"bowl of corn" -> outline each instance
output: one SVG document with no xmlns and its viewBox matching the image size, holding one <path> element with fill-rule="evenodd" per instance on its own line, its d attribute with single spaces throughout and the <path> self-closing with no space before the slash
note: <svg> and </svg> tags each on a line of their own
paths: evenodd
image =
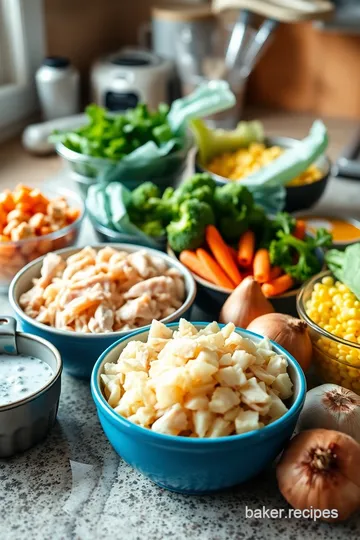
<svg viewBox="0 0 360 540">
<path fill-rule="evenodd" d="M 240 148 L 234 152 L 228 152 L 217 155 L 206 164 L 201 164 L 197 155 L 196 162 L 196 168 L 198 172 L 209 172 L 216 182 L 221 185 L 231 181 L 240 181 L 275 160 L 288 148 L 294 147 L 300 141 L 287 137 L 267 137 L 263 143 L 252 143 L 246 148 Z M 286 186 L 286 202 L 285 211 L 292 212 L 310 208 L 320 199 L 326 187 L 331 168 L 331 162 L 327 156 L 322 155 L 302 173 L 290 181 Z"/>
<path fill-rule="evenodd" d="M 307 322 L 313 345 L 313 361 L 318 376 L 325 382 L 338 384 L 360 394 L 360 302 L 347 286 L 334 278 L 330 271 L 325 271 L 305 283 L 299 292 L 297 298 L 297 308 L 299 316 Z"/>
</svg>

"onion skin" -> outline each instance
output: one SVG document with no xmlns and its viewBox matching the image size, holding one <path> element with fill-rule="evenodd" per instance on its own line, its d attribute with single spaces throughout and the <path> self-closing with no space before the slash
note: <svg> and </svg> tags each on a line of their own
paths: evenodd
<svg viewBox="0 0 360 540">
<path fill-rule="evenodd" d="M 246 329 L 266 337 L 274 341 L 280 345 L 296 359 L 300 365 L 303 371 L 307 371 L 310 366 L 312 358 L 312 344 L 306 322 L 288 315 L 279 313 L 271 313 L 259 317 L 252 321 Z"/>
<path fill-rule="evenodd" d="M 334 384 L 325 384 L 308 391 L 306 397 L 304 406 L 299 418 L 298 425 L 299 430 L 319 428 L 331 429 L 345 433 L 353 438 L 360 444 L 360 396 L 350 390 Z"/>
<path fill-rule="evenodd" d="M 265 297 L 262 292 L 259 284 L 252 276 L 248 276 L 238 285 L 227 299 L 222 308 L 220 313 L 219 322 L 225 324 L 232 322 L 238 327 L 246 329 L 249 324 L 255 319 L 262 315 L 275 312 L 273 306 Z"/>
<path fill-rule="evenodd" d="M 283 496 L 293 508 L 303 510 L 312 508 L 322 510 L 338 510 L 338 517 L 320 518 L 326 521 L 339 521 L 347 519 L 351 514 L 360 508 L 360 444 L 348 435 L 332 430 L 317 429 L 305 431 L 294 437 L 285 450 L 277 467 L 276 471 L 279 488 Z"/>
</svg>

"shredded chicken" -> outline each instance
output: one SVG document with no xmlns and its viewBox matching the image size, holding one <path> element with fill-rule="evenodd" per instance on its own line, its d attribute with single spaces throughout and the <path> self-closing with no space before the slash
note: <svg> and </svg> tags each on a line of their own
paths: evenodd
<svg viewBox="0 0 360 540">
<path fill-rule="evenodd" d="M 161 257 L 153 257 L 144 249 L 130 254 L 108 246 L 98 251 L 88 246 L 65 260 L 52 252 L 44 258 L 40 279 L 34 279 L 32 288 L 20 296 L 20 304 L 26 314 L 42 323 L 59 329 L 85 333 L 105 333 L 136 328 L 150 324 L 153 319 L 161 320 L 175 312 L 183 303 L 185 296 L 185 285 L 181 273 L 175 268 L 169 268 Z"/>
</svg>

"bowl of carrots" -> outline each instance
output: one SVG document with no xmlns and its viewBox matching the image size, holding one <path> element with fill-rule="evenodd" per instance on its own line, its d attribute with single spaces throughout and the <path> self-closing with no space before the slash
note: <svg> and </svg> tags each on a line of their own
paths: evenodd
<svg viewBox="0 0 360 540">
<path fill-rule="evenodd" d="M 20 184 L 13 190 L 6 189 L 0 193 L 0 290 L 5 291 L 9 286 L 12 279 L 18 271 L 30 262 L 51 251 L 74 245 L 78 237 L 85 212 L 84 205 L 81 198 L 74 193 L 65 191 L 59 192 L 44 191 Z"/>
<path fill-rule="evenodd" d="M 265 231 L 246 230 L 240 237 L 237 244 L 228 244 L 215 226 L 210 224 L 206 228 L 204 245 L 195 250 L 185 250 L 177 254 L 168 246 L 169 255 L 178 258 L 192 273 L 198 285 L 198 305 L 207 309 L 211 306 L 219 311 L 227 298 L 246 276 L 252 275 L 260 283 L 263 294 L 271 301 L 276 311 L 296 315 L 296 295 L 302 283 L 322 270 L 324 258 L 323 249 L 331 244 L 331 236 L 326 230 L 319 230 L 315 236 L 311 236 L 306 233 L 305 222 L 285 213 L 279 213 L 269 221 Z"/>
</svg>

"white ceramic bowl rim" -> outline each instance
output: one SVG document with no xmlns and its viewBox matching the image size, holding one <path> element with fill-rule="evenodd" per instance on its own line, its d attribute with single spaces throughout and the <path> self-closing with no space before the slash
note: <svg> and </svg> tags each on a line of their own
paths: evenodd
<svg viewBox="0 0 360 540">
<path fill-rule="evenodd" d="M 306 391 L 306 382 L 304 374 L 301 367 L 292 355 L 286 351 L 283 347 L 271 340 L 273 347 L 287 358 L 295 369 L 299 386 L 297 395 L 292 405 L 284 415 L 270 424 L 260 429 L 237 435 L 233 435 L 215 438 L 192 438 L 184 436 L 176 436 L 157 433 L 138 425 L 134 424 L 124 417 L 115 412 L 113 408 L 108 404 L 99 386 L 99 381 L 100 369 L 102 369 L 108 354 L 121 343 L 129 342 L 141 334 L 147 333 L 149 330 L 139 329 L 128 336 L 122 338 L 107 348 L 99 358 L 94 366 L 91 377 L 91 388 L 97 399 L 96 406 L 100 405 L 105 413 L 110 415 L 114 422 L 120 424 L 123 428 L 132 430 L 139 435 L 153 437 L 159 441 L 176 443 L 177 441 L 181 444 L 188 443 L 192 445 L 219 444 L 252 438 L 256 435 L 264 437 L 268 434 L 274 433 L 280 425 L 295 415 L 305 399 Z M 247 330 L 236 327 L 236 331 L 258 339 L 263 339 L 263 336 Z M 192 321 L 192 325 L 204 327 L 210 324 L 205 322 Z M 166 324 L 169 328 L 178 327 L 178 322 Z M 224 324 L 219 324 L 220 328 L 224 327 Z"/>
<path fill-rule="evenodd" d="M 40 388 L 25 398 L 21 400 L 1 406 L 0 407 L 0 415 L 1 412 L 16 408 L 26 404 L 35 399 L 41 394 L 45 391 L 49 390 L 55 383 L 61 375 L 62 371 L 62 362 L 60 354 L 56 347 L 46 340 L 38 336 L 20 332 L 16 332 L 16 339 L 19 337 L 35 341 L 41 344 L 49 350 L 54 356 L 56 360 L 56 369 L 53 374 L 49 381 L 47 382 Z"/>
<path fill-rule="evenodd" d="M 194 302 L 196 295 L 196 283 L 190 271 L 177 260 L 158 250 L 134 244 L 110 243 L 99 243 L 89 246 L 95 249 L 99 249 L 110 246 L 120 251 L 129 251 L 129 253 L 139 250 L 145 250 L 151 255 L 163 258 L 169 267 L 174 267 L 178 269 L 185 278 L 185 286 L 189 284 L 189 290 L 182 306 L 173 313 L 160 321 L 164 323 L 170 322 L 179 317 L 191 307 Z M 29 263 L 17 273 L 10 284 L 9 293 L 9 301 L 16 314 L 25 319 L 27 323 L 31 324 L 43 331 L 51 332 L 60 336 L 83 339 L 109 339 L 109 336 L 120 336 L 128 335 L 131 330 L 121 330 L 110 333 L 98 333 L 98 334 L 74 332 L 59 329 L 40 323 L 26 314 L 18 304 L 18 300 L 15 296 L 17 283 L 23 275 L 27 273 L 29 269 L 43 260 L 46 255 L 44 255 Z M 77 248 L 71 247 L 65 248 L 52 252 L 59 255 L 69 252 L 77 252 L 82 250 L 85 246 Z M 149 328 L 150 324 L 138 329 L 142 330 Z"/>
</svg>

